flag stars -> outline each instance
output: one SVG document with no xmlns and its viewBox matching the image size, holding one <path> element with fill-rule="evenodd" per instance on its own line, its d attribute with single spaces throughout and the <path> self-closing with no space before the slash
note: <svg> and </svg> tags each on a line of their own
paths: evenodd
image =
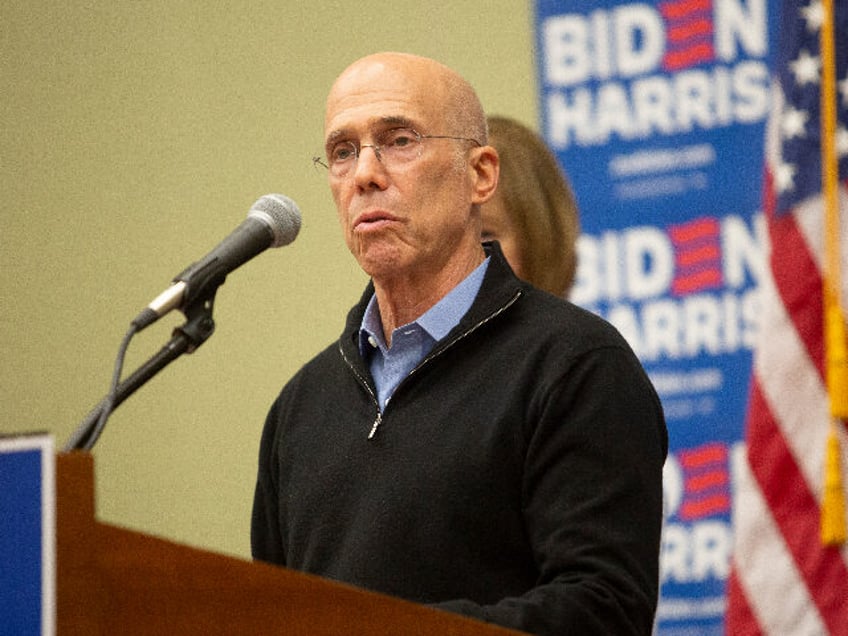
<svg viewBox="0 0 848 636">
<path fill-rule="evenodd" d="M 797 170 L 795 166 L 782 161 L 775 167 L 774 176 L 774 181 L 777 191 L 781 194 L 794 189 L 795 185 L 794 181 Z"/>
<path fill-rule="evenodd" d="M 795 77 L 796 83 L 801 86 L 811 83 L 818 83 L 819 79 L 820 65 L 820 61 L 818 57 L 812 56 L 807 50 L 802 50 L 797 59 L 789 64 L 791 70 Z"/>
<path fill-rule="evenodd" d="M 815 33 L 822 27 L 824 20 L 824 11 L 822 3 L 817 0 L 800 9 L 802 16 L 806 23 L 808 32 Z"/>
<path fill-rule="evenodd" d="M 846 78 L 838 82 L 838 91 L 841 97 L 842 103 L 844 107 L 848 108 L 848 75 L 846 75 Z"/>
<path fill-rule="evenodd" d="M 848 157 L 848 129 L 841 127 L 837 131 L 835 137 L 835 144 L 837 155 L 841 158 Z"/>
<path fill-rule="evenodd" d="M 810 116 L 805 111 L 796 109 L 790 106 L 783 111 L 780 124 L 782 133 L 784 140 L 787 140 L 806 135 L 806 125 Z"/>
</svg>

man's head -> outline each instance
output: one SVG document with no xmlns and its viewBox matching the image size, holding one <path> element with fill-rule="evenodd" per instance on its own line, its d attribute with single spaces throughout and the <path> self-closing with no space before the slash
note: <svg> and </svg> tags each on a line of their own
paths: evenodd
<svg viewBox="0 0 848 636">
<path fill-rule="evenodd" d="M 498 165 L 497 152 L 487 145 L 486 120 L 480 103 L 472 87 L 455 72 L 434 60 L 401 53 L 379 53 L 356 61 L 340 74 L 328 95 L 325 118 L 325 147 L 330 167 L 329 181 L 346 242 L 363 269 L 377 281 L 410 280 L 453 274 L 480 259 L 480 205 L 492 195 L 497 183 Z"/>
</svg>

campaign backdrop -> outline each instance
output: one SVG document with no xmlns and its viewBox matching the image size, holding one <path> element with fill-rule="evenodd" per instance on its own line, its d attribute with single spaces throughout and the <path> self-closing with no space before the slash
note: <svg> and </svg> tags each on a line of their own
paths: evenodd
<svg viewBox="0 0 848 636">
<path fill-rule="evenodd" d="M 0 635 L 54 636 L 56 631 L 55 618 L 55 463 L 53 437 L 45 433 L 14 436 L 0 436 Z"/>
<path fill-rule="evenodd" d="M 664 474 L 665 520 L 661 560 L 661 595 L 656 630 L 661 634 L 722 634 L 732 543 L 733 462 L 742 445 L 753 346 L 757 330 L 759 282 L 765 266 L 762 202 L 764 129 L 770 106 L 770 71 L 778 17 L 776 4 L 763 0 L 672 0 L 660 2 L 626 2 L 607 0 L 535 0 L 535 30 L 541 130 L 571 182 L 579 205 L 582 229 L 577 280 L 571 300 L 602 315 L 619 328 L 640 357 L 663 402 L 670 436 L 670 451 Z"/>
</svg>

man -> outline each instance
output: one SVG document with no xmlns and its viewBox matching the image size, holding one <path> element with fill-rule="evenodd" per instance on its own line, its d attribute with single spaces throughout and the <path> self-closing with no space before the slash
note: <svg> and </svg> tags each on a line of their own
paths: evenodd
<svg viewBox="0 0 848 636">
<path fill-rule="evenodd" d="M 269 412 L 261 443 L 251 534 L 253 557 L 537 634 L 650 634 L 656 604 L 661 516 L 661 471 L 668 444 L 660 403 L 634 354 L 615 330 L 601 319 L 517 279 L 495 244 L 481 245 L 480 205 L 492 196 L 498 179 L 498 153 L 487 144 L 485 117 L 473 89 L 455 72 L 432 60 L 404 54 L 380 53 L 356 61 L 339 76 L 328 95 L 325 118 L 325 146 L 330 185 L 347 245 L 372 282 L 350 313 L 341 339 L 308 363 L 287 384 Z"/>
</svg>

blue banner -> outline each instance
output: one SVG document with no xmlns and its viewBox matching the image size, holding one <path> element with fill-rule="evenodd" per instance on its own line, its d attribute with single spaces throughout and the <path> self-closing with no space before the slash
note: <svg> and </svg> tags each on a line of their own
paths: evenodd
<svg viewBox="0 0 848 636">
<path fill-rule="evenodd" d="M 579 205 L 582 230 L 578 254 L 578 277 L 571 299 L 605 317 L 621 330 L 641 359 L 663 401 L 670 434 L 670 452 L 664 473 L 665 519 L 661 560 L 661 595 L 656 630 L 661 634 L 721 634 L 732 545 L 733 463 L 742 446 L 750 369 L 758 316 L 757 288 L 765 267 L 762 207 L 765 123 L 771 106 L 770 73 L 778 16 L 767 0 L 675 0 L 637 3 L 606 0 L 537 0 L 535 18 L 541 131 L 569 177 Z"/>
<path fill-rule="evenodd" d="M 40 434 L 30 436 L 0 437 L 0 618 L 0 634 L 20 634 L 49 636 L 55 634 L 55 465 L 52 436 Z"/>
</svg>

